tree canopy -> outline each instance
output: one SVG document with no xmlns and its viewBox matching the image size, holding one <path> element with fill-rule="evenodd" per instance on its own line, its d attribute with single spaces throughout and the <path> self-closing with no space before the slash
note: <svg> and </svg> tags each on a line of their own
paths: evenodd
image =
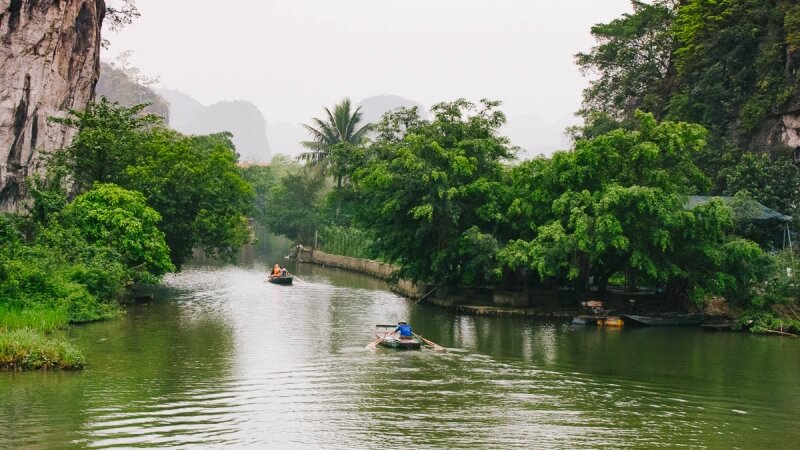
<svg viewBox="0 0 800 450">
<path fill-rule="evenodd" d="M 434 118 L 430 121 L 410 117 L 403 111 L 388 114 L 382 123 L 379 137 L 371 149 L 371 158 L 354 175 L 359 191 L 357 223 L 376 234 L 375 245 L 379 253 L 401 263 L 403 275 L 420 280 L 485 282 L 488 266 L 477 270 L 468 266 L 475 263 L 473 242 L 491 238 L 485 232 L 490 230 L 499 211 L 491 201 L 502 191 L 503 165 L 513 154 L 507 140 L 499 136 L 497 130 L 505 121 L 505 116 L 497 109 L 499 102 L 483 101 L 477 105 L 464 100 L 437 104 L 432 109 Z"/>
<path fill-rule="evenodd" d="M 248 239 L 246 217 L 253 204 L 253 189 L 242 177 L 237 164 L 238 158 L 229 133 L 222 133 L 206 136 L 184 136 L 176 132 L 156 125 L 153 116 L 140 116 L 142 105 L 128 108 L 103 100 L 83 111 L 73 111 L 62 122 L 77 129 L 78 135 L 71 145 L 53 158 L 54 164 L 62 164 L 69 168 L 77 182 L 76 187 L 80 192 L 96 183 L 113 183 L 125 188 L 141 192 L 149 205 L 163 217 L 158 227 L 164 232 L 175 265 L 180 266 L 196 247 L 214 256 L 233 256 Z"/>
</svg>

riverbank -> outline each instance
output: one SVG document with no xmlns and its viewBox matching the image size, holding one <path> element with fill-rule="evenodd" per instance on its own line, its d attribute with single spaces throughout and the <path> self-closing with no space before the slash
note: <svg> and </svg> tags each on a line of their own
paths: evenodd
<svg viewBox="0 0 800 450">
<path fill-rule="evenodd" d="M 64 338 L 56 337 L 28 328 L 23 329 L 0 331 L 0 369 L 7 370 L 33 370 L 54 369 L 73 370 L 82 369 L 85 364 L 85 357 L 79 350 Z"/>
<path fill-rule="evenodd" d="M 485 287 L 437 287 L 429 285 L 418 285 L 408 280 L 394 280 L 394 274 L 400 269 L 394 265 L 371 260 L 330 254 L 317 250 L 302 248 L 298 252 L 297 257 L 299 262 L 341 269 L 363 274 L 387 281 L 392 291 L 418 302 L 422 301 L 446 309 L 454 310 L 464 314 L 483 316 L 508 316 L 550 319 L 569 319 L 581 314 L 580 302 L 573 291 L 568 290 L 533 288 L 526 291 L 506 291 Z M 602 296 L 607 309 L 611 309 L 615 313 L 652 314 L 665 300 L 662 294 L 654 292 L 629 292 L 621 290 L 611 290 Z M 735 329 L 734 322 L 727 317 L 727 310 L 717 302 L 712 302 L 708 307 L 714 311 L 707 311 L 707 315 L 712 324 L 724 321 L 726 330 Z"/>
<path fill-rule="evenodd" d="M 550 318 L 566 318 L 577 314 L 576 303 L 573 296 L 566 292 L 539 290 L 530 290 L 526 292 L 511 292 L 479 287 L 437 287 L 433 285 L 418 285 L 409 280 L 395 279 L 394 274 L 400 269 L 394 265 L 371 260 L 331 254 L 307 248 L 300 248 L 297 254 L 298 262 L 342 269 L 371 276 L 388 281 L 391 290 L 405 297 L 444 308 L 475 315 L 505 315 Z"/>
<path fill-rule="evenodd" d="M 402 279 L 393 280 L 393 276 L 399 269 L 396 265 L 366 259 L 330 254 L 317 250 L 301 247 L 297 248 L 297 262 L 314 264 L 347 270 L 368 275 L 388 282 L 392 291 L 411 299 L 418 300 L 426 294 L 425 286 L 420 286 L 408 280 Z"/>
</svg>

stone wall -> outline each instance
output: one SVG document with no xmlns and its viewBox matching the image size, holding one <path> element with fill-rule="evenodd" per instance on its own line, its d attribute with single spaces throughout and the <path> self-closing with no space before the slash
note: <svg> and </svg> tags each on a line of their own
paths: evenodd
<svg viewBox="0 0 800 450">
<path fill-rule="evenodd" d="M 35 160 L 40 149 L 57 149 L 68 145 L 74 135 L 72 131 L 48 121 L 50 116 L 63 116 L 67 109 L 82 109 L 91 100 L 99 74 L 100 31 L 105 13 L 104 0 L 0 0 L 0 211 L 17 209 L 25 177 L 33 173 Z"/>
<path fill-rule="evenodd" d="M 364 259 L 338 255 L 328 254 L 318 250 L 314 250 L 305 248 L 301 248 L 298 252 L 297 257 L 298 261 L 348 270 L 369 275 L 384 280 L 391 281 L 393 274 L 399 269 L 391 264 Z M 418 298 L 424 294 L 423 288 L 408 280 L 398 279 L 392 283 L 392 290 L 400 294 L 410 298 Z"/>
</svg>

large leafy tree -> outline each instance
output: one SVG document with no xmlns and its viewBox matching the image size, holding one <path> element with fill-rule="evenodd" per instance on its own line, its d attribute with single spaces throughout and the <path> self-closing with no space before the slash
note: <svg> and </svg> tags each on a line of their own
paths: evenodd
<svg viewBox="0 0 800 450">
<path fill-rule="evenodd" d="M 164 239 L 164 234 L 156 227 L 162 218 L 156 211 L 146 205 L 144 196 L 139 192 L 127 190 L 112 184 L 96 184 L 93 189 L 79 196 L 64 209 L 63 221 L 91 244 L 113 249 L 131 273 L 132 277 L 135 281 L 151 281 L 174 269 L 169 257 L 169 250 Z"/>
<path fill-rule="evenodd" d="M 514 171 L 531 174 L 532 183 L 517 182 L 511 186 L 524 189 L 516 193 L 522 200 L 512 202 L 509 212 L 519 222 L 532 224 L 532 228 L 522 232 L 531 238 L 511 240 L 500 253 L 500 260 L 511 267 L 526 267 L 536 270 L 542 279 L 577 280 L 577 288 L 586 288 L 592 275 L 601 288 L 611 275 L 618 272 L 626 273 L 630 284 L 640 277 L 653 282 L 664 283 L 689 277 L 687 264 L 722 242 L 726 220 L 703 219 L 700 213 L 684 210 L 687 194 L 707 188 L 709 181 L 692 162 L 692 155 L 704 148 L 706 133 L 702 127 L 683 123 L 657 123 L 652 114 L 638 113 L 636 131 L 616 130 L 593 139 L 579 141 L 574 151 L 557 153 L 550 161 L 541 160 L 528 163 Z M 690 236 L 698 251 L 684 254 L 686 239 Z M 511 178 L 519 181 L 522 176 L 516 175 Z M 703 222 L 706 228 L 700 227 L 697 222 Z"/>
<path fill-rule="evenodd" d="M 359 149 L 365 141 L 368 133 L 371 129 L 371 124 L 361 124 L 362 113 L 360 107 L 353 109 L 350 99 L 345 98 L 342 102 L 334 106 L 332 110 L 325 107 L 325 118 L 312 118 L 312 125 L 304 124 L 304 127 L 312 139 L 301 144 L 311 150 L 300 157 L 315 164 L 320 164 L 333 175 L 337 182 L 337 186 L 341 187 L 343 182 L 351 175 L 357 165 Z"/>
<path fill-rule="evenodd" d="M 63 122 L 78 129 L 78 135 L 71 145 L 53 158 L 53 162 L 62 164 L 71 169 L 80 191 L 96 183 L 111 183 L 143 193 L 149 206 L 155 209 L 162 217 L 159 227 L 165 234 L 174 264 L 179 267 L 196 247 L 216 256 L 231 256 L 248 240 L 246 217 L 252 206 L 252 188 L 244 181 L 236 164 L 238 158 L 229 133 L 188 137 L 156 125 L 150 116 L 140 116 L 141 106 L 127 108 L 103 100 L 83 111 L 72 111 Z"/>
<path fill-rule="evenodd" d="M 417 280 L 457 283 L 462 282 L 484 283 L 492 266 L 494 243 L 493 229 L 500 214 L 496 202 L 503 190 L 504 162 L 514 154 L 507 141 L 496 132 L 506 119 L 498 109 L 499 102 L 482 101 L 478 106 L 462 99 L 449 103 L 436 104 L 432 109 L 434 119 L 426 122 L 405 111 L 389 114 L 384 118 L 377 141 L 371 147 L 372 157 L 355 174 L 360 202 L 357 214 L 357 224 L 373 233 L 377 252 L 400 264 L 402 275 Z M 483 257 L 484 264 L 475 265 Z"/>
<path fill-rule="evenodd" d="M 54 154 L 55 163 L 51 172 L 57 171 L 56 167 L 60 165 L 68 169 L 75 183 L 74 189 L 79 192 L 90 189 L 95 182 L 105 183 L 114 181 L 135 158 L 143 136 L 149 128 L 161 123 L 163 119 L 155 115 L 143 114 L 146 104 L 125 107 L 109 101 L 104 96 L 99 102 L 91 103 L 82 111 L 72 110 L 66 118 L 52 118 L 53 121 L 69 126 L 79 131 L 72 143 L 65 151 Z"/>
<path fill-rule="evenodd" d="M 615 122 L 631 118 L 634 111 L 640 109 L 660 115 L 669 92 L 672 67 L 672 56 L 675 40 L 671 28 L 675 15 L 674 2 L 661 0 L 650 3 L 633 0 L 633 12 L 610 22 L 597 24 L 592 27 L 591 32 L 598 44 L 587 53 L 577 53 L 575 61 L 584 74 L 596 75 L 584 93 L 583 107 L 580 112 L 588 122 L 590 135 L 599 134 L 614 127 Z"/>
</svg>

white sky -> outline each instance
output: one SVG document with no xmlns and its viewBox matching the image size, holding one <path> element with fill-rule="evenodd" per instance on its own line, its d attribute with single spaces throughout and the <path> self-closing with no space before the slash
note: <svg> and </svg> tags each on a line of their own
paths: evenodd
<svg viewBox="0 0 800 450">
<path fill-rule="evenodd" d="M 106 33 L 112 44 L 103 58 L 108 59 L 125 50 L 135 51 L 130 61 L 148 76 L 160 76 L 161 86 L 180 90 L 207 104 L 222 100 L 242 99 L 254 102 L 270 122 L 306 122 L 346 95 L 355 101 L 375 95 L 392 93 L 427 105 L 462 97 L 475 100 L 483 97 L 502 100 L 508 116 L 536 113 L 545 122 L 556 122 L 578 110 L 582 90 L 588 84 L 574 65 L 573 55 L 594 45 L 589 29 L 595 23 L 608 21 L 630 11 L 630 0 L 406 0 L 398 1 L 376 0 L 136 0 L 142 17 L 118 34 Z"/>
</svg>

